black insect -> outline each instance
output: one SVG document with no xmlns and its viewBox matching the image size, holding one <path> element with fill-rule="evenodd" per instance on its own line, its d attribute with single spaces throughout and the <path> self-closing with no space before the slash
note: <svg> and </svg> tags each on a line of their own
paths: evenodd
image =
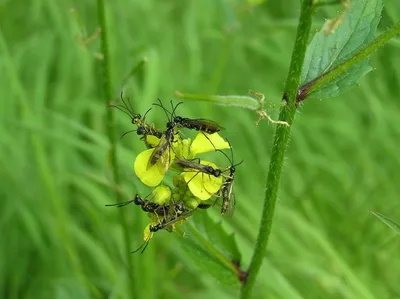
<svg viewBox="0 0 400 299">
<path fill-rule="evenodd" d="M 184 158 L 179 158 L 174 161 L 177 165 L 184 169 L 188 169 L 197 170 L 200 172 L 218 177 L 221 175 L 222 171 L 219 169 L 214 169 L 212 166 L 200 164 Z"/>
<path fill-rule="evenodd" d="M 211 120 L 203 119 L 193 119 L 178 116 L 174 117 L 174 122 L 185 128 L 191 129 L 204 132 L 210 134 L 212 134 L 220 131 L 224 129 L 217 123 Z"/>
<path fill-rule="evenodd" d="M 137 125 L 137 129 L 136 131 L 137 135 L 143 136 L 143 138 L 145 141 L 147 136 L 154 136 L 160 139 L 163 135 L 163 131 L 159 129 L 157 129 L 154 125 L 150 125 L 146 123 L 145 118 L 149 111 L 151 111 L 151 107 L 150 109 L 146 111 L 142 119 L 140 114 L 136 114 L 132 120 L 132 124 L 133 123 Z"/>
<path fill-rule="evenodd" d="M 160 104 L 153 104 L 161 107 L 164 111 L 167 117 L 168 121 L 166 126 L 167 128 L 161 137 L 160 141 L 152 153 L 150 157 L 147 165 L 147 169 L 153 166 L 159 161 L 161 160 L 160 166 L 161 166 L 160 170 L 164 172 L 168 169 L 171 161 L 170 156 L 170 152 L 174 139 L 175 134 L 177 134 L 175 129 L 176 125 L 174 121 L 170 118 L 168 114 L 169 113 L 172 115 L 177 107 L 177 105 L 171 113 L 169 112 L 167 113 L 167 109 L 163 106 L 161 101 L 159 100 Z"/>
<path fill-rule="evenodd" d="M 199 131 L 200 131 L 211 134 L 218 132 L 225 129 L 215 122 L 211 120 L 205 119 L 195 119 L 187 118 L 179 116 L 176 116 L 175 112 L 178 106 L 184 102 L 180 102 L 175 106 L 175 108 L 171 100 L 172 113 L 167 110 L 163 105 L 155 104 L 153 105 L 159 106 L 162 108 L 171 115 L 171 118 L 175 124 L 179 125 L 178 126 Z"/>
<path fill-rule="evenodd" d="M 218 193 L 218 195 L 222 198 L 221 215 L 226 214 L 232 216 L 234 212 L 236 204 L 235 194 L 233 189 L 234 183 L 234 176 L 237 166 L 241 164 L 244 161 L 234 164 L 232 147 L 230 145 L 231 155 L 230 159 L 222 150 L 217 150 L 224 154 L 229 161 L 231 165 L 227 170 L 229 174 L 225 176 L 225 179 Z"/>
<path fill-rule="evenodd" d="M 159 161 L 161 161 L 161 169 L 164 173 L 168 169 L 171 161 L 170 157 L 170 153 L 171 147 L 174 141 L 175 131 L 174 126 L 168 122 L 167 129 L 163 135 L 162 135 L 160 140 L 158 144 L 154 149 L 150 157 L 147 165 L 147 169 L 155 165 Z"/>
<path fill-rule="evenodd" d="M 126 135 L 132 132 L 136 132 L 138 135 L 143 136 L 142 139 L 146 142 L 147 147 L 152 147 L 147 143 L 146 136 L 154 136 L 158 138 L 161 138 L 163 134 L 163 131 L 158 129 L 153 125 L 149 125 L 146 121 L 147 114 L 151 111 L 151 108 L 147 110 L 143 117 L 139 114 L 135 114 L 133 111 L 133 108 L 129 100 L 123 100 L 123 95 L 121 92 L 121 99 L 124 105 L 118 105 L 110 104 L 109 106 L 117 109 L 128 115 L 131 119 L 131 123 L 137 126 L 137 129 L 131 130 L 124 133 L 121 137 L 122 139 Z"/>
<path fill-rule="evenodd" d="M 123 207 L 129 204 L 133 203 L 141 207 L 144 212 L 151 213 L 161 217 L 165 217 L 169 215 L 180 215 L 188 211 L 188 208 L 185 207 L 182 202 L 165 204 L 166 205 L 161 205 L 146 199 L 142 199 L 137 193 L 134 198 L 128 201 L 120 203 L 114 204 L 109 204 L 105 206 L 110 206 Z"/>
<path fill-rule="evenodd" d="M 142 249 L 141 253 L 143 253 L 147 247 L 153 234 L 154 233 L 160 230 L 165 229 L 169 226 L 171 226 L 178 222 L 187 218 L 193 213 L 195 209 L 193 210 L 188 210 L 180 214 L 178 214 L 171 216 L 163 218 L 160 222 L 154 225 L 149 227 L 149 229 L 150 233 L 148 237 L 140 247 L 131 253 L 135 253 Z"/>
<path fill-rule="evenodd" d="M 211 207 L 212 205 L 213 204 L 201 203 L 196 207 L 202 209 L 207 209 Z"/>
</svg>

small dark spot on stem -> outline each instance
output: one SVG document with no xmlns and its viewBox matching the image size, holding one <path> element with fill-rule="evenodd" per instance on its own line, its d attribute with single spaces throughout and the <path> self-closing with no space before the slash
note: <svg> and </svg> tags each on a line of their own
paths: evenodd
<svg viewBox="0 0 400 299">
<path fill-rule="evenodd" d="M 286 92 L 283 94 L 282 101 L 286 103 L 287 106 L 288 103 L 288 97 L 286 93 Z"/>
<path fill-rule="evenodd" d="M 239 279 L 242 284 L 245 284 L 248 276 L 248 273 L 240 268 L 240 262 L 236 260 L 232 260 L 232 263 L 235 267 L 237 272 L 237 275 Z"/>
<path fill-rule="evenodd" d="M 301 102 L 305 100 L 305 99 L 308 95 L 308 91 L 310 86 L 312 86 L 312 84 L 310 84 L 314 81 L 310 81 L 309 83 L 302 85 L 299 89 L 297 93 L 296 102 L 296 106 L 299 106 Z"/>
</svg>

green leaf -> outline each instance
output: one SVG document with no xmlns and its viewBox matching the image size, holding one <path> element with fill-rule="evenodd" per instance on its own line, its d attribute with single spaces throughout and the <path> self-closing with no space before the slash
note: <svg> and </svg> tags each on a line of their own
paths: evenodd
<svg viewBox="0 0 400 299">
<path fill-rule="evenodd" d="M 353 66 L 337 76 L 332 78 L 322 86 L 316 90 L 308 93 L 306 89 L 311 87 L 315 79 L 327 74 L 336 67 L 351 57 L 366 44 L 370 42 L 374 37 L 380 19 L 382 8 L 382 0 L 352 0 L 348 11 L 345 15 L 342 22 L 335 31 L 328 35 L 325 32 L 321 31 L 316 34 L 307 49 L 301 80 L 302 84 L 302 89 L 308 99 L 326 99 L 334 97 L 356 85 L 360 78 L 372 70 L 367 58 Z"/>
<path fill-rule="evenodd" d="M 235 241 L 233 234 L 228 234 L 222 227 L 221 222 L 217 223 L 212 220 L 208 215 L 206 211 L 197 211 L 192 217 L 195 224 L 195 228 L 188 223 L 189 235 L 187 239 L 182 243 L 187 254 L 196 262 L 198 266 L 212 275 L 221 282 L 229 285 L 236 284 L 240 282 L 239 276 L 244 274 L 239 267 L 241 259 L 241 255 Z"/>
<path fill-rule="evenodd" d="M 386 216 L 380 213 L 376 212 L 370 211 L 370 213 L 377 217 L 379 219 L 389 227 L 395 231 L 396 233 L 400 233 L 400 225 L 399 225 Z"/>
</svg>

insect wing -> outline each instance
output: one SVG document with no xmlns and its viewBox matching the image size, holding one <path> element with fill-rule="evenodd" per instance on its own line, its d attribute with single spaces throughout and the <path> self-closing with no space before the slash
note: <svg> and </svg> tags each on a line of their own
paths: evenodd
<svg viewBox="0 0 400 299">
<path fill-rule="evenodd" d="M 235 211 L 236 203 L 235 195 L 233 192 L 228 200 L 227 207 L 225 214 L 226 215 L 230 217 L 232 217 Z"/>
<path fill-rule="evenodd" d="M 206 119 L 186 119 L 186 122 L 191 125 L 196 126 L 198 126 L 202 128 L 207 128 L 203 131 L 215 132 L 219 132 L 218 131 L 224 130 L 224 128 L 214 121 Z"/>
<path fill-rule="evenodd" d="M 183 159 L 178 159 L 174 162 L 182 168 L 187 171 L 192 171 L 197 170 L 201 172 L 205 172 L 208 173 L 205 170 L 206 166 L 202 164 L 193 162 L 189 160 Z"/>
<path fill-rule="evenodd" d="M 224 187 L 226 188 L 225 189 L 222 195 L 223 196 L 222 201 L 221 214 L 225 214 L 230 217 L 233 216 L 235 210 L 236 204 L 235 193 L 234 195 L 233 188 L 233 180 L 227 184 L 229 184 L 229 185 Z"/>
<path fill-rule="evenodd" d="M 170 165 L 171 161 L 171 156 L 170 147 L 168 146 L 166 150 L 163 152 L 157 165 L 158 168 L 161 173 L 165 173 L 168 169 Z"/>
<path fill-rule="evenodd" d="M 166 135 L 163 135 L 159 143 L 154 149 L 149 159 L 147 166 L 147 170 L 151 167 L 155 165 L 160 159 L 168 147 L 168 141 L 165 136 Z"/>
</svg>

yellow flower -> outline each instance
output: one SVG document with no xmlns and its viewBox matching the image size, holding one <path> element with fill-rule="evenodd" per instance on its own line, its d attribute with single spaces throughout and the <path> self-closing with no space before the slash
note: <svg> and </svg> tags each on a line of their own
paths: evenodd
<svg viewBox="0 0 400 299">
<path fill-rule="evenodd" d="M 151 222 L 145 227 L 144 232 L 144 236 L 143 234 L 144 241 L 149 241 L 152 237 L 152 232 L 150 232 L 150 226 L 152 226 L 156 224 L 152 222 Z"/>
<path fill-rule="evenodd" d="M 172 216 L 161 217 L 161 218 L 155 214 L 151 214 L 151 219 L 149 224 L 145 227 L 143 235 L 143 239 L 148 242 L 152 237 L 154 233 L 150 231 L 150 228 L 155 226 L 163 221 L 167 221 L 168 222 L 173 220 L 173 218 L 169 218 Z M 185 222 L 187 218 L 186 217 L 182 217 L 182 218 L 170 224 L 165 226 L 163 229 L 167 230 L 168 232 L 172 232 L 176 230 L 177 227 L 181 225 Z"/>
<path fill-rule="evenodd" d="M 146 135 L 145 138 L 146 145 L 147 144 L 152 148 L 156 146 L 160 141 L 160 139 L 155 136 L 151 135 Z"/>
<path fill-rule="evenodd" d="M 194 158 L 198 154 L 218 150 L 230 148 L 229 143 L 222 138 L 218 133 L 210 134 L 199 132 L 193 141 L 189 139 L 181 139 L 179 135 L 175 135 L 174 142 L 168 145 L 168 147 L 153 166 L 149 164 L 150 158 L 157 147 L 143 151 L 136 157 L 134 165 L 134 171 L 141 181 L 146 185 L 152 187 L 158 186 L 164 178 L 165 174 L 175 158 L 176 157 L 190 159 Z M 209 199 L 213 194 L 217 192 L 222 184 L 222 178 L 217 178 L 211 175 L 200 173 L 194 177 L 197 172 L 190 171 L 184 174 L 186 182 L 189 183 L 189 188 L 195 196 L 202 200 Z M 216 168 L 216 165 L 210 162 L 202 161 L 202 164 L 211 166 Z M 190 180 L 193 176 L 194 178 Z"/>
<path fill-rule="evenodd" d="M 183 176 L 192 194 L 201 200 L 207 200 L 211 198 L 214 194 L 218 192 L 222 184 L 222 176 L 216 177 L 214 175 L 208 174 L 202 172 L 196 171 L 186 171 L 182 173 Z M 200 164 L 210 166 L 215 169 L 218 167 L 213 163 L 208 161 L 200 161 Z"/>
<path fill-rule="evenodd" d="M 182 201 L 187 208 L 192 209 L 196 209 L 199 204 L 201 200 L 193 195 L 193 194 L 188 187 L 188 186 L 184 178 L 183 172 L 182 174 L 173 176 L 173 180 L 174 186 L 175 186 L 173 194 L 173 199 L 175 202 Z"/>
<path fill-rule="evenodd" d="M 229 143 L 225 140 L 217 133 L 210 134 L 203 132 L 199 132 L 196 136 L 192 143 L 191 143 L 189 152 L 191 156 L 186 158 L 192 158 L 196 156 L 197 154 L 204 153 L 212 151 L 225 149 L 229 149 L 230 147 Z"/>
<path fill-rule="evenodd" d="M 143 183 L 148 186 L 153 187 L 158 186 L 161 182 L 169 166 L 169 161 L 173 159 L 171 156 L 174 153 L 165 152 L 160 158 L 155 165 L 148 167 L 149 160 L 155 149 L 156 148 L 152 148 L 142 152 L 136 157 L 134 165 L 134 170 L 136 174 Z"/>
</svg>

